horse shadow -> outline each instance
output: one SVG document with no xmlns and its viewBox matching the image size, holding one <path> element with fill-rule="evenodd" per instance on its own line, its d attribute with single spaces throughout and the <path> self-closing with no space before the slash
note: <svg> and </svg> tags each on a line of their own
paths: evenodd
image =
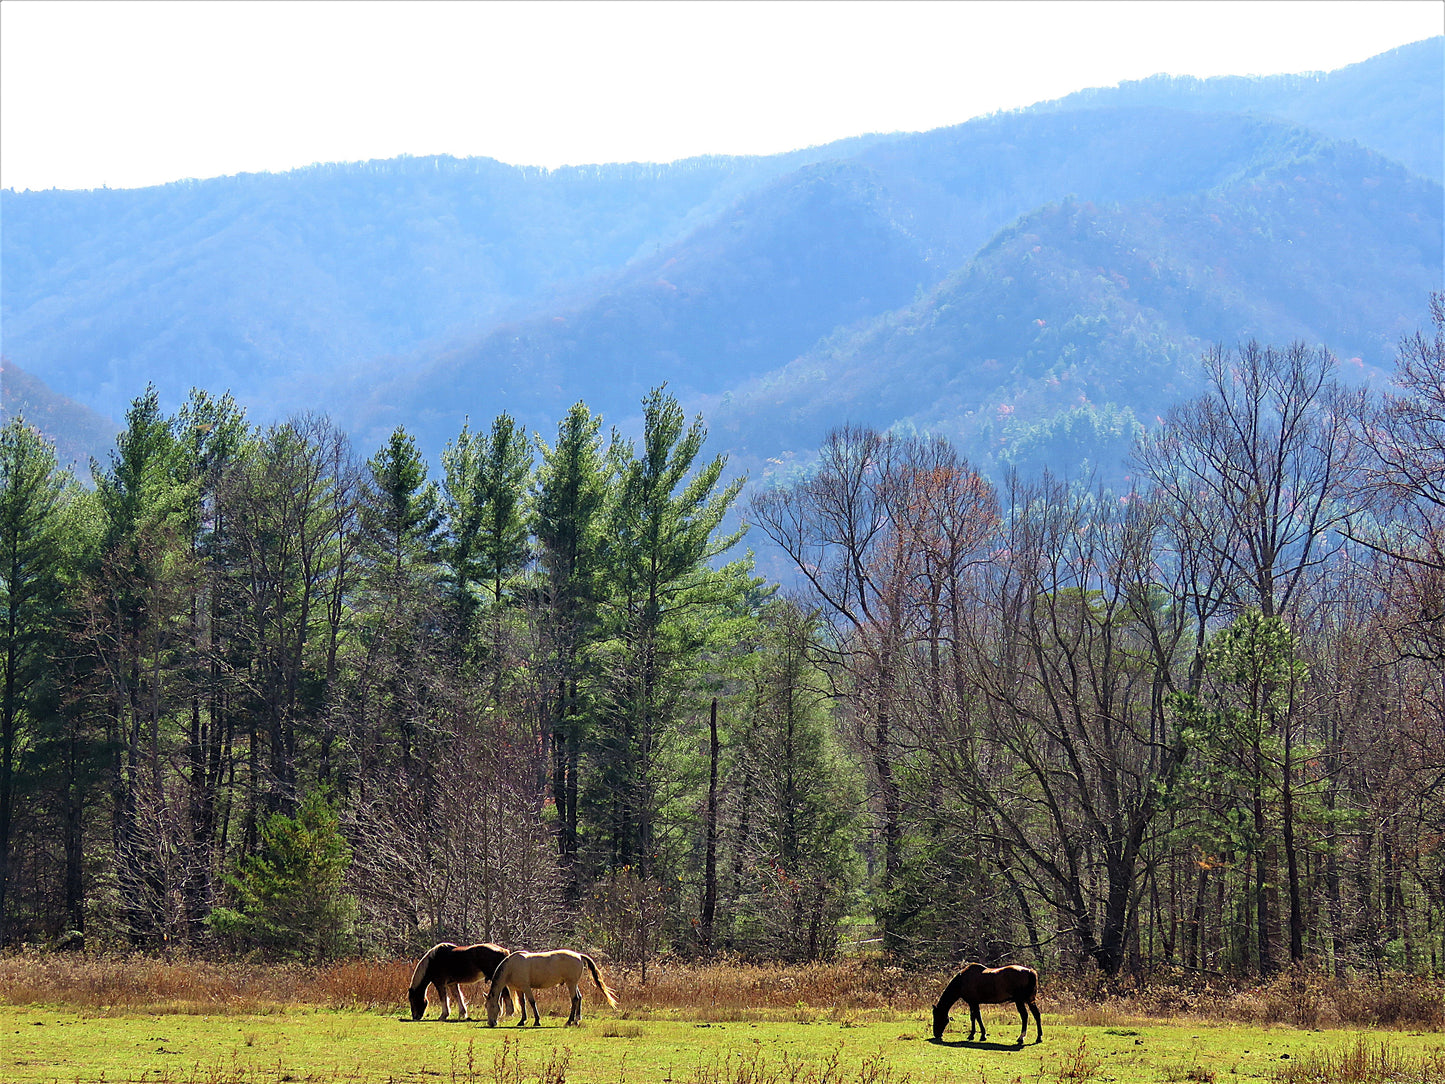
<svg viewBox="0 0 1445 1084">
<path fill-rule="evenodd" d="M 988 1051 L 1019 1051 L 1023 1050 L 1023 1045 L 1017 1042 L 1006 1043 L 989 1041 L 961 1040 L 944 1040 L 929 1037 L 928 1042 L 943 1047 L 961 1049 Z"/>
</svg>

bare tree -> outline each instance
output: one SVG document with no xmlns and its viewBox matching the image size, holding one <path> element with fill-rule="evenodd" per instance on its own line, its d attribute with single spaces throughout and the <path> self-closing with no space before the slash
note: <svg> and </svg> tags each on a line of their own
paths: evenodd
<svg viewBox="0 0 1445 1084">
<path fill-rule="evenodd" d="M 1134 536 L 1139 526 L 1102 494 L 1087 494 L 1046 478 L 1036 485 L 1014 488 L 1004 541 L 1006 554 L 988 571 L 983 605 L 973 610 L 967 632 L 972 678 L 982 696 L 947 720 L 947 735 L 935 748 L 967 802 L 985 813 L 991 831 L 1031 890 L 1064 917 L 1083 950 L 1107 975 L 1116 973 L 1123 963 L 1146 872 L 1148 851 L 1184 751 L 1159 694 L 1149 627 L 1140 617 L 1140 558 L 1150 556 Z"/>
<path fill-rule="evenodd" d="M 1420 331 L 1402 341 L 1397 360 L 1396 383 L 1401 392 L 1388 394 L 1361 429 L 1370 454 L 1365 480 L 1382 524 L 1373 531 L 1356 530 L 1355 537 L 1387 558 L 1382 567 L 1397 614 L 1392 626 L 1400 654 L 1439 662 L 1445 659 L 1445 293 L 1434 293 L 1430 300 L 1433 336 Z"/>
<path fill-rule="evenodd" d="M 1206 597 L 1188 603 L 1199 615 L 1257 607 L 1265 618 L 1289 615 L 1315 572 L 1339 543 L 1353 509 L 1360 461 L 1354 423 L 1364 406 L 1361 394 L 1345 392 L 1332 378 L 1335 361 L 1329 353 L 1296 343 L 1281 351 L 1249 341 L 1237 353 L 1216 347 L 1203 358 L 1209 388 L 1202 396 L 1171 411 L 1159 433 L 1140 442 L 1135 455 L 1160 498 L 1179 511 L 1182 563 L 1219 572 L 1197 581 Z M 1292 713 L 1274 720 L 1284 744 L 1280 808 L 1289 892 L 1290 958 L 1302 959 L 1304 914 L 1294 833 Z M 1274 965 L 1269 886 L 1275 857 L 1266 824 L 1265 786 L 1257 779 L 1254 805 L 1256 918 L 1260 967 L 1266 971 Z M 1254 772 L 1262 779 L 1267 761 L 1262 745 L 1254 757 Z M 1196 663 L 1194 684 L 1203 673 Z"/>
<path fill-rule="evenodd" d="M 884 854 L 882 890 L 886 896 L 898 871 L 902 830 L 899 790 L 894 771 L 899 668 L 903 665 L 908 619 L 907 590 L 917 565 L 897 526 L 905 484 L 900 476 L 901 449 L 897 440 L 865 428 L 847 427 L 831 432 L 821 448 L 817 468 L 810 477 L 790 487 L 761 492 L 751 502 L 751 516 L 792 560 L 837 628 L 836 657 L 853 677 L 855 692 L 868 723 L 863 739 L 869 763 L 873 805 L 881 822 Z M 897 947 L 885 920 L 883 932 L 886 946 Z"/>
</svg>

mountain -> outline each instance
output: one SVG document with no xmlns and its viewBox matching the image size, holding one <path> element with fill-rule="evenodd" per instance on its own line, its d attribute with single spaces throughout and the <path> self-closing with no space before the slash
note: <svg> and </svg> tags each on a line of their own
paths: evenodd
<svg viewBox="0 0 1445 1084">
<path fill-rule="evenodd" d="M 578 398 L 625 427 L 645 390 L 665 381 L 690 409 L 705 410 L 720 449 L 756 475 L 805 458 L 829 426 L 848 420 L 946 433 L 989 468 L 1049 461 L 1115 460 L 1133 432 L 1193 387 L 1200 350 L 1249 338 L 1329 344 L 1355 373 L 1378 378 L 1442 281 L 1439 123 L 1445 100 L 1445 39 L 1432 39 L 1329 74 L 1222 80 L 1148 79 L 926 133 L 872 136 L 770 158 L 702 158 L 665 166 L 622 165 L 551 171 L 519 169 L 486 160 L 404 159 L 112 192 L 0 192 L 0 325 L 5 353 L 70 397 L 114 416 L 152 380 L 173 408 L 193 384 L 232 392 L 261 421 L 321 406 L 367 451 L 404 423 L 433 457 L 469 416 L 477 426 L 504 409 L 544 435 Z"/>
<path fill-rule="evenodd" d="M 1262 115 L 1196 113 L 1142 106 L 998 117 L 877 145 L 848 162 L 815 166 L 774 181 L 710 225 L 633 267 L 583 307 L 551 310 L 409 365 L 378 383 L 371 410 L 349 421 L 373 445 L 400 419 L 435 447 L 459 431 L 463 416 L 504 409 L 543 432 L 579 397 L 610 418 L 628 417 L 645 388 L 662 380 L 687 403 L 702 410 L 755 472 L 763 461 L 815 446 L 829 425 L 844 420 L 919 426 L 963 440 L 975 457 L 993 459 L 979 423 L 984 399 L 1011 407 L 1013 426 L 1042 423 L 1073 400 L 1042 390 L 1062 372 L 1090 402 L 1122 404 L 1147 421 L 1192 388 L 1197 356 L 1209 343 L 1248 339 L 1325 343 L 1379 371 L 1441 277 L 1441 188 L 1384 157 Z"/>
<path fill-rule="evenodd" d="M 104 462 L 121 427 L 79 403 L 52 390 L 42 381 L 7 360 L 0 360 L 0 424 L 5 424 L 14 418 L 21 418 L 54 444 L 60 465 L 81 478 L 89 478 L 91 459 Z"/>
<path fill-rule="evenodd" d="M 1421 176 L 1445 185 L 1445 37 L 1437 37 L 1406 45 L 1333 72 L 1261 77 L 1228 76 L 1203 79 L 1157 75 L 1145 80 L 1124 82 L 1113 88 L 1088 89 L 1032 108 L 1036 111 L 1129 105 L 1217 112 L 1246 112 L 1273 115 L 1338 140 L 1351 140 L 1391 158 Z"/>
<path fill-rule="evenodd" d="M 149 381 L 171 406 L 179 405 L 192 383 L 232 390 L 261 416 L 285 415 L 297 377 L 326 374 L 466 328 L 486 328 L 511 314 L 536 310 L 686 233 L 749 189 L 819 159 L 855 153 L 877 137 L 764 158 L 698 158 L 663 166 L 637 164 L 544 170 L 508 166 L 489 159 L 410 158 L 192 181 L 136 190 L 0 192 L 0 337 L 4 353 L 96 409 L 117 416 Z"/>
<path fill-rule="evenodd" d="M 1416 327 L 1445 260 L 1440 187 L 1357 145 L 1304 139 L 1291 157 L 1211 191 L 1109 205 L 1063 200 L 1022 217 L 919 302 L 852 334 L 840 334 L 786 365 L 701 404 L 718 435 L 758 477 L 789 466 L 792 449 L 813 447 L 838 420 L 950 435 L 984 466 L 1041 465 L 1038 447 L 1053 448 L 1055 470 L 1074 470 L 1087 457 L 1093 467 L 1116 468 L 1137 424 L 1152 425 L 1170 404 L 1198 391 L 1199 355 L 1215 342 L 1231 347 L 1247 339 L 1331 345 L 1347 378 L 1384 380 L 1401 336 Z M 1072 441 L 1061 439 L 1061 426 L 1077 430 Z"/>
</svg>

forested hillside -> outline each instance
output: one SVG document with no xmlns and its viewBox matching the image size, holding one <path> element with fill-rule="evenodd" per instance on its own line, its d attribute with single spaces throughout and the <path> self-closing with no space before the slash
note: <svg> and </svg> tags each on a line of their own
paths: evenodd
<svg viewBox="0 0 1445 1084">
<path fill-rule="evenodd" d="M 550 171 L 513 167 L 488 159 L 429 158 L 319 165 L 285 174 L 247 174 L 134 190 L 14 192 L 0 194 L 4 352 L 59 390 L 117 418 L 147 380 L 178 404 L 194 383 L 237 395 L 275 417 L 304 400 L 294 383 L 414 346 L 447 331 L 488 326 L 514 310 L 530 311 L 672 240 L 753 186 L 824 155 L 850 152 L 868 141 L 858 139 L 818 150 L 758 159 L 704 158 L 666 165 L 611 165 Z"/>
<path fill-rule="evenodd" d="M 118 427 L 107 418 L 56 392 L 9 360 L 0 362 L 0 425 L 20 417 L 54 443 L 61 466 L 83 478 L 89 478 L 89 465 L 92 459 L 104 460 L 113 445 Z"/>
<path fill-rule="evenodd" d="M 1289 156 L 1203 192 L 1105 205 L 1069 199 L 1029 214 L 998 234 L 976 257 L 917 303 L 854 332 L 839 332 L 786 366 L 703 401 L 733 454 L 757 473 L 791 447 L 778 434 L 815 443 L 839 418 L 910 431 L 951 434 L 963 450 L 998 479 L 1010 465 L 1051 466 L 1057 471 L 1100 469 L 1114 477 L 1137 427 L 1152 427 L 1169 407 L 1198 389 L 1197 358 L 1212 344 L 1259 339 L 1327 344 L 1343 358 L 1349 378 L 1380 380 L 1401 336 L 1409 332 L 1412 298 L 1425 296 L 1437 284 L 1444 255 L 1439 187 L 1361 149 L 1295 133 Z M 1077 438 L 1059 443 L 1046 434 L 1072 427 Z"/>
<path fill-rule="evenodd" d="M 740 497 L 704 427 L 661 390 L 644 396 L 639 439 L 605 438 L 597 415 L 578 402 L 533 442 L 508 414 L 454 434 L 433 473 L 404 428 L 366 450 L 318 415 L 254 426 L 232 401 L 198 392 L 174 415 L 141 396 L 94 490 L 67 477 L 44 439 L 18 419 L 0 429 L 0 582 L 7 614 L 0 779 L 0 935 L 7 942 L 242 952 L 309 961 L 355 952 L 413 953 L 441 939 L 585 944 L 632 962 L 660 953 L 813 960 L 875 940 L 893 960 L 1023 959 L 1052 969 L 1264 975 L 1295 961 L 1334 971 L 1438 971 L 1444 960 L 1444 659 L 1445 295 L 1434 295 L 1432 329 L 1403 341 L 1388 398 L 1349 389 L 1330 354 L 1301 345 L 1210 351 L 1189 397 L 1133 445 L 1138 485 L 1128 499 L 1042 474 L 997 490 L 944 439 L 841 426 L 821 440 L 814 465 L 748 497 L 745 516 L 792 562 L 801 587 L 786 597 L 759 575 L 726 519 Z"/>
</svg>

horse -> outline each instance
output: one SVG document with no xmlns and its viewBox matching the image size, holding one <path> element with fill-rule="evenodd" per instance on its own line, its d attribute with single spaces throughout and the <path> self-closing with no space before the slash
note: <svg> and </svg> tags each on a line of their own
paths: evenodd
<svg viewBox="0 0 1445 1084">
<path fill-rule="evenodd" d="M 493 943 L 484 943 L 461 947 L 449 941 L 436 945 L 424 954 L 415 968 L 409 990 L 409 998 L 413 1021 L 421 1020 L 426 1010 L 428 985 L 434 985 L 443 1008 L 441 1020 L 448 1020 L 450 1016 L 450 994 L 454 992 L 460 1008 L 460 1020 L 468 1020 L 468 1009 L 460 984 L 468 984 L 483 979 L 491 980 L 498 966 L 508 954 L 507 949 Z M 512 1013 L 512 997 L 506 994 L 506 1016 Z"/>
<path fill-rule="evenodd" d="M 541 1025 L 533 990 L 566 984 L 571 990 L 571 1010 L 565 1025 L 580 1024 L 582 995 L 578 984 L 585 968 L 589 970 L 595 983 L 611 1006 L 617 1006 L 616 996 L 604 981 L 594 961 L 588 956 L 564 948 L 543 952 L 513 952 L 504 959 L 494 975 L 487 1003 L 488 1026 L 496 1026 L 499 1014 L 501 993 L 505 988 L 518 991 L 518 1001 L 521 1006 L 521 1019 L 518 1026 L 525 1026 L 527 1022 L 527 1004 L 531 1005 L 534 1026 Z"/>
<path fill-rule="evenodd" d="M 1036 1028 L 1036 1044 L 1042 1041 L 1040 1014 L 1036 1003 L 1037 973 L 1031 968 L 1015 964 L 987 970 L 977 962 L 967 964 L 946 986 L 939 1000 L 933 1007 L 933 1027 L 935 1041 L 940 1040 L 949 1021 L 949 1010 L 960 999 L 970 1006 L 970 1031 L 967 1039 L 972 1042 L 976 1023 L 982 1042 L 987 1038 L 980 1012 L 980 1004 L 998 1004 L 1013 1002 L 1020 1013 L 1022 1028 L 1017 1045 L 1023 1046 L 1028 1020 L 1027 1008 L 1032 1010 Z"/>
</svg>

